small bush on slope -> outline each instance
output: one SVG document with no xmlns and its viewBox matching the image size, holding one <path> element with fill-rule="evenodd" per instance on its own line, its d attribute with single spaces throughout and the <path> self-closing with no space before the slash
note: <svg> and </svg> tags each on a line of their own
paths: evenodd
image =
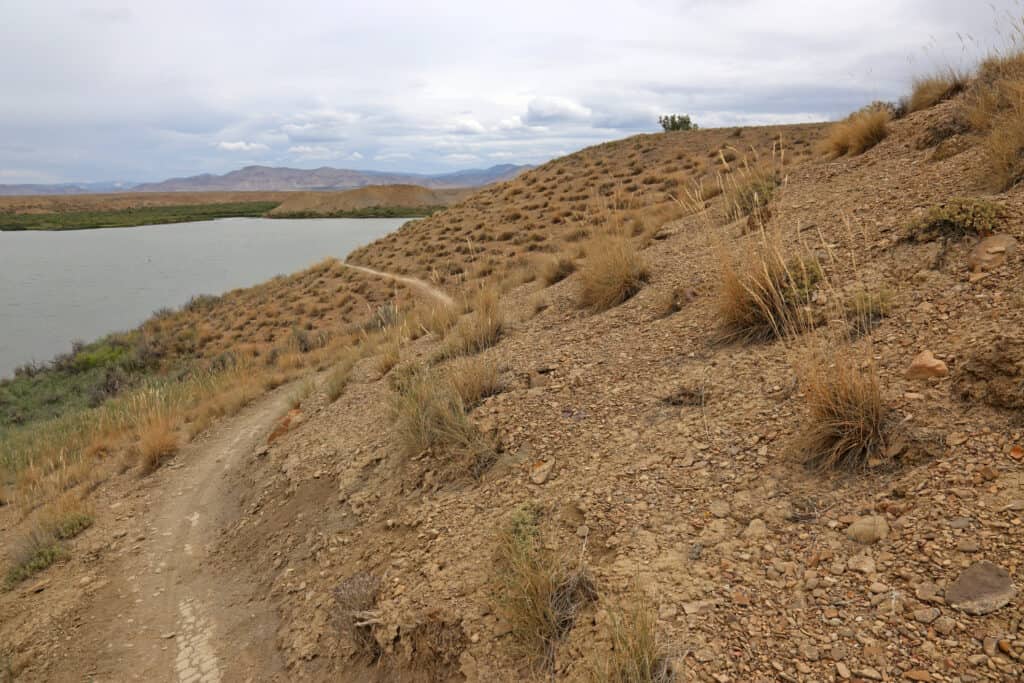
<svg viewBox="0 0 1024 683">
<path fill-rule="evenodd" d="M 853 354 L 843 357 L 813 354 L 799 370 L 800 382 L 808 409 L 807 419 L 794 444 L 795 455 L 805 466 L 820 470 L 859 470 L 882 460 L 891 419 L 891 410 L 882 397 L 877 368 L 869 362 L 863 367 L 858 367 Z"/>
<path fill-rule="evenodd" d="M 335 600 L 337 607 L 337 620 L 340 630 L 349 635 L 356 652 L 372 660 L 378 659 L 381 654 L 380 646 L 372 634 L 372 627 L 365 622 L 372 619 L 372 610 L 376 607 L 380 589 L 380 578 L 361 571 L 349 577 L 341 582 L 335 592 Z"/>
<path fill-rule="evenodd" d="M 905 108 L 908 113 L 919 111 L 933 106 L 962 92 L 968 83 L 965 75 L 950 69 L 949 71 L 914 80 L 911 94 L 905 101 Z"/>
<path fill-rule="evenodd" d="M 576 263 L 569 255 L 564 254 L 543 257 L 538 266 L 538 275 L 545 285 L 552 285 L 570 276 L 576 269 Z"/>
<path fill-rule="evenodd" d="M 965 117 L 973 128 L 986 134 L 983 147 L 986 164 L 983 172 L 985 182 L 995 191 L 1006 191 L 1024 179 L 1024 50 L 1014 49 L 1002 54 L 995 54 L 983 61 L 973 82 L 967 91 L 963 112 Z"/>
<path fill-rule="evenodd" d="M 931 208 L 923 217 L 910 223 L 905 230 L 904 239 L 908 241 L 925 242 L 939 240 L 958 241 L 969 235 L 983 237 L 991 234 L 997 230 L 1004 218 L 1004 212 L 999 205 L 985 200 L 972 198 L 952 198 L 942 204 Z"/>
<path fill-rule="evenodd" d="M 499 537 L 497 549 L 497 574 L 499 609 L 511 628 L 511 635 L 521 655 L 539 669 L 550 670 L 553 666 L 558 643 L 572 629 L 579 611 L 596 600 L 598 592 L 584 566 L 573 567 L 541 546 L 537 511 L 529 506 L 516 511 Z"/>
<path fill-rule="evenodd" d="M 169 418 L 161 415 L 153 418 L 143 427 L 139 442 L 139 461 L 141 474 L 150 474 L 160 467 L 163 462 L 175 454 L 178 448 L 179 440 L 174 430 L 174 426 Z"/>
<path fill-rule="evenodd" d="M 888 124 L 893 116 L 888 108 L 881 106 L 872 106 L 854 113 L 844 120 L 833 125 L 825 141 L 825 148 L 834 157 L 846 155 L 859 155 L 881 142 L 888 135 Z"/>
<path fill-rule="evenodd" d="M 504 315 L 501 309 L 497 290 L 493 288 L 481 289 L 470 303 L 472 311 L 459 322 L 446 345 L 439 354 L 439 359 L 450 358 L 477 353 L 497 343 L 504 330 Z"/>
<path fill-rule="evenodd" d="M 410 370 L 394 381 L 395 391 L 391 400 L 391 411 L 394 422 L 394 431 L 404 457 L 411 458 L 428 451 L 437 463 L 437 469 L 448 479 L 458 479 L 467 475 L 478 477 L 489 467 L 496 457 L 494 446 L 466 416 L 464 403 L 454 387 L 436 371 L 418 368 Z"/>
<path fill-rule="evenodd" d="M 11 542 L 8 552 L 8 567 L 5 578 L 5 587 L 9 589 L 18 583 L 47 568 L 62 557 L 65 553 L 52 533 L 40 525 L 35 525 L 22 533 Z"/>
<path fill-rule="evenodd" d="M 492 361 L 479 357 L 459 360 L 452 363 L 447 370 L 447 377 L 462 401 L 466 409 L 470 410 L 477 405 L 485 398 L 499 393 L 504 389 L 496 366 Z"/>
<path fill-rule="evenodd" d="M 745 342 L 766 341 L 800 333 L 813 325 L 807 311 L 814 288 L 823 276 L 820 265 L 808 256 L 786 259 L 775 239 L 762 233 L 761 243 L 747 249 L 739 260 L 719 250 L 719 286 L 717 308 L 719 322 L 718 339 L 724 342 L 740 341 Z"/>
<path fill-rule="evenodd" d="M 592 664 L 589 679 L 595 683 L 670 683 L 676 679 L 676 673 L 671 669 L 669 657 L 658 641 L 655 614 L 643 598 L 637 598 L 630 609 L 608 608 L 611 651 L 602 653 L 600 660 Z"/>
<path fill-rule="evenodd" d="M 580 274 L 580 284 L 579 301 L 580 306 L 596 312 L 607 310 L 624 302 L 636 294 L 650 278 L 644 258 L 628 238 L 621 236 L 608 235 L 595 239 L 587 248 L 587 258 Z"/>
</svg>

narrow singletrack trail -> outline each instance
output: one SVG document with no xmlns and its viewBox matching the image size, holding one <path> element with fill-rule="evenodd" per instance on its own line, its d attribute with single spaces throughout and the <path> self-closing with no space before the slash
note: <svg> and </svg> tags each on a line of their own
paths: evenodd
<svg viewBox="0 0 1024 683">
<path fill-rule="evenodd" d="M 417 292 L 432 298 L 448 306 L 453 306 L 455 302 L 450 296 L 439 289 L 424 281 L 415 278 L 388 273 L 361 266 L 356 265 L 343 262 L 341 265 L 366 274 L 391 280 L 405 284 Z"/>
<path fill-rule="evenodd" d="M 221 681 L 272 680 L 282 671 L 276 653 L 277 614 L 247 571 L 212 552 L 222 530 L 230 526 L 241 514 L 235 471 L 263 443 L 268 432 L 288 409 L 289 391 L 282 386 L 216 426 L 201 439 L 183 448 L 173 461 L 152 476 L 153 482 L 134 516 L 142 518 L 144 531 L 137 527 L 133 532 L 135 544 L 104 569 L 109 582 L 82 610 L 82 637 L 73 647 L 78 651 L 65 660 L 67 670 L 56 672 L 55 680 L 132 681 L 170 681 L 178 683 L 215 683 Z"/>
</svg>

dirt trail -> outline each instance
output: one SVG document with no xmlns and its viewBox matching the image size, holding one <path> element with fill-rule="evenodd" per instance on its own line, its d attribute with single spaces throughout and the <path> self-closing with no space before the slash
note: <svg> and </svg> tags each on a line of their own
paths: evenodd
<svg viewBox="0 0 1024 683">
<path fill-rule="evenodd" d="M 453 306 L 455 302 L 450 296 L 426 282 L 415 278 L 397 275 L 380 271 L 365 267 L 342 262 L 343 266 L 374 276 L 381 277 L 405 284 L 417 292 L 433 298 L 448 306 Z"/>
<path fill-rule="evenodd" d="M 238 497 L 243 487 L 235 486 L 238 466 L 262 443 L 268 431 L 288 408 L 289 393 L 284 386 L 215 427 L 207 436 L 183 449 L 172 463 L 153 475 L 147 496 L 134 516 L 145 525 L 132 531 L 136 544 L 104 571 L 111 582 L 84 609 L 81 653 L 67 661 L 76 670 L 57 672 L 56 680 L 80 680 L 84 674 L 97 681 L 171 681 L 186 683 L 272 679 L 281 668 L 274 643 L 278 615 L 242 567 L 232 565 L 213 552 L 221 530 L 229 526 L 240 514 Z"/>
</svg>

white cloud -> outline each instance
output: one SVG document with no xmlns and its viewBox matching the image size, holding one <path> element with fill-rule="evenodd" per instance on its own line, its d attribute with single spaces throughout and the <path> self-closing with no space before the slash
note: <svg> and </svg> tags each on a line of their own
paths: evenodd
<svg viewBox="0 0 1024 683">
<path fill-rule="evenodd" d="M 485 133 L 486 129 L 484 125 L 478 121 L 472 118 L 461 118 L 454 125 L 454 132 L 460 134 L 470 134 L 472 135 Z"/>
<path fill-rule="evenodd" d="M 217 143 L 217 148 L 225 151 L 236 152 L 246 152 L 263 151 L 270 150 L 266 144 L 243 141 L 222 141 Z"/>
<path fill-rule="evenodd" d="M 982 51 L 1002 45 L 996 31 L 1001 13 L 1022 14 L 1016 0 L 993 0 L 994 9 L 961 0 L 860 0 L 850 3 L 811 3 L 804 0 L 645 0 L 635 3 L 523 0 L 513 5 L 449 0 L 440 26 L 435 5 L 407 0 L 381 0 L 372 6 L 352 0 L 308 0 L 300 22 L 285 3 L 250 3 L 239 13 L 237 3 L 179 0 L 174 3 L 47 0 L 0 2 L 0 83 L 4 84 L 0 121 L 0 168 L 20 170 L 18 176 L 73 181 L 119 178 L 142 181 L 203 172 L 226 172 L 255 156 L 262 162 L 311 166 L 344 161 L 382 170 L 441 171 L 489 158 L 536 163 L 564 151 L 658 127 L 658 113 L 690 113 L 700 125 L 801 121 L 839 116 L 873 99 L 892 99 L 906 93 L 912 76 L 945 66 L 969 67 Z"/>
</svg>

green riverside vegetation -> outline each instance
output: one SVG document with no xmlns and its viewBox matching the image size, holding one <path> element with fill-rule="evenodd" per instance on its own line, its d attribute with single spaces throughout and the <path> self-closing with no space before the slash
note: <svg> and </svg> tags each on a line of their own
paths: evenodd
<svg viewBox="0 0 1024 683">
<path fill-rule="evenodd" d="M 197 205 L 156 206 L 104 211 L 61 212 L 53 213 L 0 213 L 0 231 L 45 230 L 65 230 L 122 227 L 199 221 L 230 217 L 259 217 L 278 206 L 279 202 L 256 201 Z"/>
<path fill-rule="evenodd" d="M 267 216 L 271 218 L 285 218 L 289 219 L 302 218 L 390 218 L 425 217 L 447 208 L 443 206 L 378 206 L 350 210 L 330 211 L 323 212 L 311 211 L 278 212 Z"/>
</svg>

